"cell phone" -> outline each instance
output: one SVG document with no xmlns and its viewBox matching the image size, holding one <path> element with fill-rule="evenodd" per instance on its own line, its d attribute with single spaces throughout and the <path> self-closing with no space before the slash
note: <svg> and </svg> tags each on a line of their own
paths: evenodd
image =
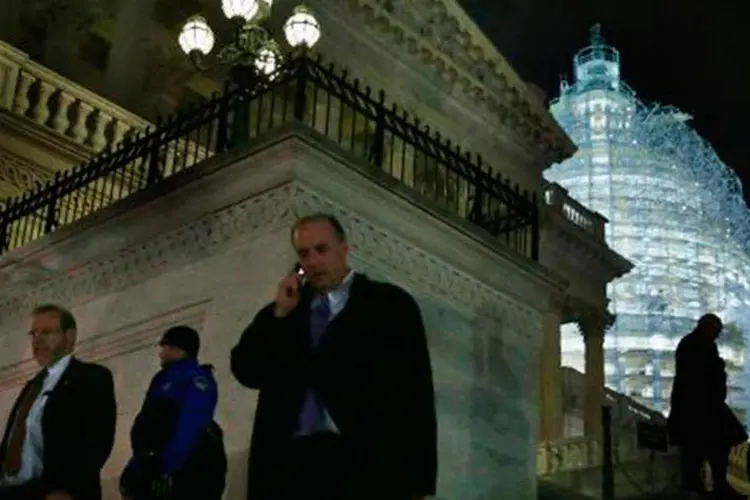
<svg viewBox="0 0 750 500">
<path fill-rule="evenodd" d="M 299 280 L 301 285 L 304 285 L 306 282 L 305 274 L 304 270 L 299 262 L 297 262 L 294 267 L 294 272 Z"/>
</svg>

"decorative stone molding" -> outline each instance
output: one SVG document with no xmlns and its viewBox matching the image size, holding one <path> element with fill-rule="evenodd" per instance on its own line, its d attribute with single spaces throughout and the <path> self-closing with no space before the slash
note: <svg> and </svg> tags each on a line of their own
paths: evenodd
<svg viewBox="0 0 750 500">
<path fill-rule="evenodd" d="M 18 191 L 23 191 L 33 189 L 51 179 L 52 175 L 41 168 L 12 154 L 5 151 L 0 151 L 0 180 L 18 188 Z"/>
<path fill-rule="evenodd" d="M 453 308 L 471 316 L 481 315 L 483 328 L 488 335 L 497 336 L 499 326 L 504 333 L 520 332 L 528 339 L 538 343 L 541 320 L 540 314 L 530 307 L 515 301 L 472 277 L 460 272 L 445 262 L 436 258 L 426 251 L 373 225 L 348 211 L 343 207 L 314 193 L 300 190 L 296 202 L 297 214 L 320 212 L 332 213 L 340 218 L 350 233 L 350 243 L 358 258 L 369 262 L 387 275 L 396 271 L 400 279 L 404 280 L 414 288 L 442 301 L 448 301 Z"/>
<path fill-rule="evenodd" d="M 17 284 L 6 283 L 0 295 L 0 319 L 17 311 L 28 309 L 37 303 L 50 301 L 81 302 L 126 288 L 166 272 L 192 263 L 199 259 L 222 253 L 232 246 L 251 241 L 263 234 L 280 227 L 287 227 L 294 221 L 289 208 L 295 191 L 291 184 L 245 201 L 187 225 L 131 247 L 124 248 L 109 258 L 90 263 L 60 276 L 42 272 L 28 274 L 33 277 Z"/>
<path fill-rule="evenodd" d="M 602 344 L 607 331 L 614 323 L 616 316 L 608 311 L 594 308 L 582 309 L 583 312 L 578 316 L 577 320 L 579 324 L 581 333 L 587 341 L 592 340 Z"/>
<path fill-rule="evenodd" d="M 424 62 L 435 68 L 440 76 L 450 84 L 459 88 L 500 121 L 502 125 L 515 129 L 519 136 L 526 138 L 527 148 L 541 152 L 549 164 L 560 162 L 574 153 L 575 147 L 535 97 L 528 95 L 528 90 L 495 48 L 482 34 L 454 0 L 413 0 L 405 1 L 383 0 L 348 0 L 351 6 L 362 11 L 371 25 L 390 35 L 393 40 L 412 54 L 418 54 Z"/>
<path fill-rule="evenodd" d="M 205 301 L 186 305 L 140 322 L 110 331 L 101 332 L 89 337 L 83 338 L 78 344 L 75 356 L 82 360 L 93 362 L 102 362 L 115 357 L 154 346 L 167 328 L 176 324 L 184 324 L 200 330 L 205 318 L 205 313 L 210 302 Z M 28 358 L 12 365 L 0 368 L 0 392 L 10 390 L 30 379 L 40 369 L 32 358 Z"/>
<path fill-rule="evenodd" d="M 249 243 L 261 235 L 290 226 L 298 215 L 318 211 L 330 212 L 340 217 L 349 230 L 351 243 L 357 258 L 370 263 L 388 277 L 398 276 L 414 288 L 441 300 L 471 316 L 481 315 L 488 335 L 496 335 L 500 332 L 522 336 L 527 342 L 539 342 L 540 315 L 535 310 L 508 297 L 432 256 L 427 252 L 348 212 L 345 208 L 319 196 L 294 183 L 290 183 L 193 222 L 178 229 L 120 251 L 109 258 L 88 264 L 62 275 L 28 272 L 22 283 L 6 282 L 0 292 L 0 319 L 31 307 L 36 303 L 52 301 L 81 302 L 123 289 L 168 271 Z"/>
<path fill-rule="evenodd" d="M 547 217 L 541 229 L 541 260 L 544 265 L 552 269 L 563 270 L 569 279 L 584 280 L 597 283 L 603 286 L 615 279 L 622 277 L 632 270 L 633 264 L 610 248 L 604 241 L 597 239 L 557 213 L 551 217 Z"/>
</svg>

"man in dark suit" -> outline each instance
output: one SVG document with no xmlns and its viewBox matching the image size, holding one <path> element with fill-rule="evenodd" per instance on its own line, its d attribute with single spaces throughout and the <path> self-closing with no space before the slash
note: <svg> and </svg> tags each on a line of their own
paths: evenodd
<svg viewBox="0 0 750 500">
<path fill-rule="evenodd" d="M 724 362 L 720 356 L 715 342 L 724 327 L 719 317 L 713 314 L 707 314 L 700 318 L 695 329 L 681 340 L 676 351 L 676 370 L 671 397 L 671 406 L 668 422 L 671 443 L 680 446 L 683 490 L 695 493 L 704 493 L 700 470 L 705 459 L 711 466 L 715 498 L 721 499 L 742 498 L 731 489 L 726 478 L 731 447 L 747 441 L 748 435 L 725 401 L 727 394 L 727 376 Z"/>
<path fill-rule="evenodd" d="M 101 500 L 100 472 L 111 452 L 114 442 L 116 418 L 116 406 L 112 375 L 108 369 L 99 365 L 81 362 L 72 356 L 76 338 L 76 321 L 69 311 L 57 305 L 42 305 L 33 311 L 29 335 L 34 356 L 42 369 L 23 389 L 10 414 L 0 449 L 0 499 L 5 500 Z"/>
<path fill-rule="evenodd" d="M 291 240 L 299 260 L 299 271 L 281 280 L 275 301 L 262 309 L 243 333 L 231 356 L 231 371 L 242 385 L 260 391 L 253 429 L 248 476 L 248 500 L 296 500 L 301 498 L 419 500 L 435 493 L 437 469 L 436 420 L 433 383 L 426 337 L 419 306 L 407 292 L 393 285 L 371 280 L 350 270 L 347 261 L 348 247 L 343 227 L 332 215 L 318 214 L 301 219 L 293 226 Z"/>
</svg>

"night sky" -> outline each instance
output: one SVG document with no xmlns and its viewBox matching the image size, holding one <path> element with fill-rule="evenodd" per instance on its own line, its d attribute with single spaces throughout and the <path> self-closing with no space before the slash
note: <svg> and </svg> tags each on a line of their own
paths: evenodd
<svg viewBox="0 0 750 500">
<path fill-rule="evenodd" d="M 743 183 L 746 200 L 750 203 L 750 25 L 747 20 L 745 2 L 733 0 L 459 0 L 522 78 L 537 84 L 552 98 L 558 95 L 560 74 L 572 75 L 572 58 L 576 51 L 588 44 L 589 28 L 595 22 L 601 23 L 604 39 L 620 51 L 623 77 L 643 100 L 675 105 L 695 117 L 692 126 L 715 147 L 720 158 L 737 172 Z"/>
</svg>

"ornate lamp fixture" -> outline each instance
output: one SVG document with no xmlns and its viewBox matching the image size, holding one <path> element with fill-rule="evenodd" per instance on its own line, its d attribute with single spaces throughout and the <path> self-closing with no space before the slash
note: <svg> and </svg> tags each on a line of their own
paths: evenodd
<svg viewBox="0 0 750 500">
<path fill-rule="evenodd" d="M 235 35 L 231 43 L 222 48 L 217 55 L 218 60 L 232 67 L 235 78 L 243 80 L 248 77 L 255 80 L 259 77 L 272 78 L 281 61 L 281 47 L 261 24 L 270 16 L 273 0 L 222 0 L 222 10 L 226 17 L 236 25 Z M 214 48 L 215 38 L 213 31 L 202 16 L 196 15 L 189 18 L 179 34 L 178 41 L 181 48 L 199 70 L 205 70 L 204 59 Z M 320 25 L 308 7 L 299 4 L 284 25 L 283 29 L 287 43 L 295 50 L 307 50 L 316 44 L 321 35 Z"/>
</svg>

